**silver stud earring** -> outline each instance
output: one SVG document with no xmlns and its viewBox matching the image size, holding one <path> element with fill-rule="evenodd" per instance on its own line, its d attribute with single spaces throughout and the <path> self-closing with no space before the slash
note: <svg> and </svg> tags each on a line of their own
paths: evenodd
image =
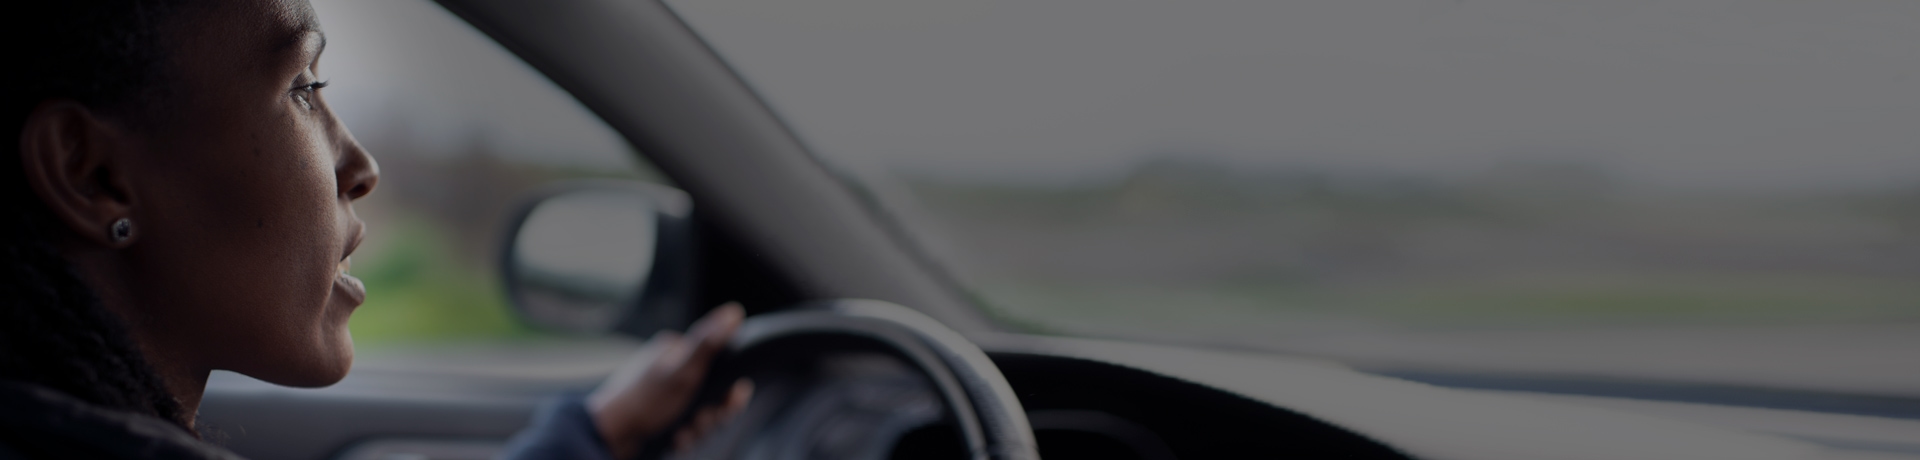
<svg viewBox="0 0 1920 460">
<path fill-rule="evenodd" d="M 133 230 L 133 224 L 129 218 L 121 218 L 114 221 L 110 226 L 110 239 L 115 243 L 121 243 L 126 241 L 132 236 Z"/>
</svg>

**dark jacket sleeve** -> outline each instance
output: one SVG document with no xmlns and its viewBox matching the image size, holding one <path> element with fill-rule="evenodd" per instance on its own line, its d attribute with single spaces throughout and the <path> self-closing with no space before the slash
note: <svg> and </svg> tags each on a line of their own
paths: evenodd
<svg viewBox="0 0 1920 460">
<path fill-rule="evenodd" d="M 558 397 L 542 406 L 536 411 L 531 424 L 513 437 L 498 458 L 504 460 L 612 460 L 612 456 L 594 424 L 585 406 L 584 394 L 567 394 Z"/>
</svg>

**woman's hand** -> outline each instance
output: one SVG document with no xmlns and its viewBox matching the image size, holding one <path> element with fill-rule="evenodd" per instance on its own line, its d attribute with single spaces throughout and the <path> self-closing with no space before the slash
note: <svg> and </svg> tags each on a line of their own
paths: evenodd
<svg viewBox="0 0 1920 460">
<path fill-rule="evenodd" d="M 675 420 L 692 401 L 699 389 L 714 356 L 724 348 L 742 321 L 743 311 L 739 305 L 730 303 L 714 310 L 690 327 L 686 336 L 671 332 L 663 332 L 656 335 L 587 398 L 587 405 L 596 426 L 616 459 L 630 458 L 639 452 L 643 441 L 659 433 Z M 673 435 L 675 449 L 685 449 L 745 406 L 752 392 L 751 384 L 743 379 L 735 383 L 724 404 L 702 408 L 690 424 Z"/>
</svg>

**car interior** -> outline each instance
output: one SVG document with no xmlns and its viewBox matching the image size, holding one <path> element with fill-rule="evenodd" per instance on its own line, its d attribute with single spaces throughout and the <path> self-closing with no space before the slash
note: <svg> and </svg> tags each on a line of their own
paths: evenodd
<svg viewBox="0 0 1920 460">
<path fill-rule="evenodd" d="M 249 458 L 304 460 L 490 459 L 551 395 L 589 390 L 643 338 L 681 328 L 715 305 L 737 300 L 750 315 L 709 383 L 747 376 L 758 386 L 753 403 L 735 420 L 691 451 L 674 453 L 653 442 L 648 458 L 814 459 L 819 458 L 1173 459 L 1178 458 L 1548 459 L 1920 458 L 1919 444 L 1891 439 L 1920 427 L 1912 400 L 1584 379 L 1344 365 L 1331 360 L 1257 350 L 1067 336 L 1010 329 L 872 191 L 822 160 L 755 88 L 667 2 L 652 0 L 437 0 L 437 7 L 527 66 L 606 126 L 649 172 L 628 177 L 573 176 L 514 185 L 514 207 L 486 225 L 499 233 L 486 252 L 518 321 L 562 336 L 596 338 L 562 346 L 508 344 L 483 350 L 491 361 L 470 363 L 429 352 L 408 360 L 366 360 L 340 385 L 315 389 L 283 388 L 228 373 L 211 380 L 200 413 L 212 439 Z M 1823 430 L 1856 425 L 1879 441 L 1823 442 Z M 392 187 L 404 187 L 405 159 L 393 161 Z M 1851 425 L 1816 418 L 1849 416 Z"/>
</svg>

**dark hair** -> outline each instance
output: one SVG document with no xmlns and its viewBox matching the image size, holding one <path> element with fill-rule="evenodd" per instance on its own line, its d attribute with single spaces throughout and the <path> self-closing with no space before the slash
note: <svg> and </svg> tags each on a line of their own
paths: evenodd
<svg viewBox="0 0 1920 460">
<path fill-rule="evenodd" d="M 159 417 L 191 430 L 192 423 L 139 350 L 120 318 L 106 308 L 51 242 L 62 230 L 26 183 L 19 154 L 21 130 L 30 111 L 46 99 L 73 99 L 97 111 L 135 119 L 149 116 L 167 76 L 162 24 L 179 9 L 181 0 L 64 0 L 8 2 L 0 11 L 0 58 L 10 69 L 0 73 L 0 117 L 8 128 L 0 136 L 0 152 L 7 152 L 0 164 L 0 378 L 39 384 L 101 406 Z"/>
</svg>

